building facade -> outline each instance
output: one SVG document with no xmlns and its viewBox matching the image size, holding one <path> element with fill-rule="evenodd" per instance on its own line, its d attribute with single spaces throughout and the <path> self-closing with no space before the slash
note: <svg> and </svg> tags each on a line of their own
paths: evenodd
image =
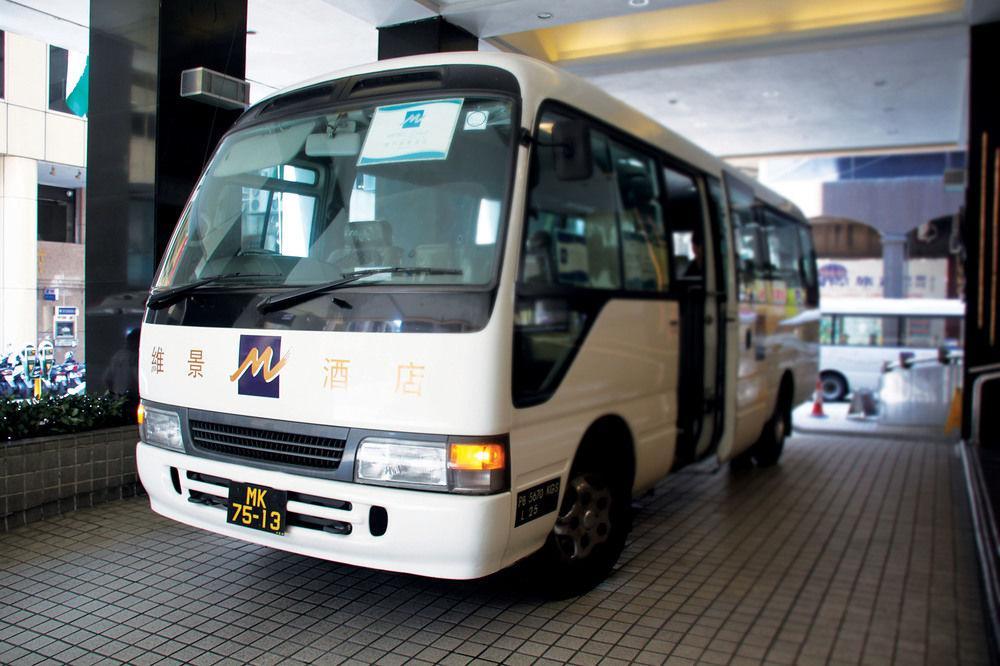
<svg viewBox="0 0 1000 666">
<path fill-rule="evenodd" d="M 67 100 L 85 76 L 86 55 L 9 30 L 0 31 L 2 65 L 0 77 L 0 353 L 21 349 L 28 344 L 36 345 L 43 339 L 53 339 L 59 356 L 72 349 L 79 359 L 83 351 L 83 303 L 87 120 L 76 113 L 87 111 Z"/>
</svg>

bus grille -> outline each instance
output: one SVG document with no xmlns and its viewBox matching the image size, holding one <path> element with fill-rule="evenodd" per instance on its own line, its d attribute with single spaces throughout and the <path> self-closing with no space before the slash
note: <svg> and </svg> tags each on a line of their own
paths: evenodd
<svg viewBox="0 0 1000 666">
<path fill-rule="evenodd" d="M 303 434 L 274 431 L 195 420 L 190 420 L 190 428 L 193 444 L 198 448 L 235 457 L 327 470 L 336 470 L 339 466 L 345 446 L 345 440 Z"/>
</svg>

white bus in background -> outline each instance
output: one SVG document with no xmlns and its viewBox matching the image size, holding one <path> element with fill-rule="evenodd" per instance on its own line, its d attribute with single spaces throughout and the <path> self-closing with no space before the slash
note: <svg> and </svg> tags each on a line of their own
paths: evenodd
<svg viewBox="0 0 1000 666">
<path fill-rule="evenodd" d="M 141 338 L 139 471 L 154 511 L 187 524 L 267 546 L 356 565 L 454 579 L 478 578 L 534 555 L 544 585 L 559 595 L 582 591 L 608 573 L 626 543 L 630 503 L 673 469 L 709 456 L 772 465 L 780 457 L 793 405 L 809 396 L 816 377 L 818 320 L 801 314 L 818 303 L 817 275 L 809 228 L 793 205 L 612 97 L 570 74 L 526 57 L 453 52 L 362 66 L 276 95 L 248 109 L 221 143 L 178 223 L 150 295 Z"/>
<path fill-rule="evenodd" d="M 898 362 L 902 351 L 913 355 L 913 359 L 934 358 L 942 345 L 950 349 L 961 348 L 964 332 L 965 303 L 954 299 L 832 298 L 822 298 L 821 303 L 821 319 L 820 338 L 821 346 L 820 371 L 823 399 L 829 401 L 843 400 L 852 392 L 859 389 L 877 390 L 880 376 L 885 362 Z"/>
</svg>

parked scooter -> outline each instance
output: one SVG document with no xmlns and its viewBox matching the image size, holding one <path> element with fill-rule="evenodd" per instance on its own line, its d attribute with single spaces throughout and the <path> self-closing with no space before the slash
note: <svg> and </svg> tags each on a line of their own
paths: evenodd
<svg viewBox="0 0 1000 666">
<path fill-rule="evenodd" d="M 0 397 L 19 397 L 15 377 L 15 366 L 16 354 L 10 352 L 0 359 Z"/>
<path fill-rule="evenodd" d="M 9 353 L 0 364 L 0 394 L 9 397 L 24 399 L 29 398 L 33 395 L 31 387 L 25 380 L 24 362 L 20 353 Z"/>
<path fill-rule="evenodd" d="M 67 351 L 64 357 L 62 368 L 66 375 L 66 393 L 71 394 L 79 393 L 84 390 L 86 385 L 85 378 L 85 364 L 77 362 L 72 351 Z"/>
<path fill-rule="evenodd" d="M 74 394 L 81 391 L 81 386 L 85 385 L 84 375 L 85 371 L 84 365 L 76 361 L 71 352 L 66 352 L 63 363 L 53 366 L 49 372 L 47 390 L 56 395 Z"/>
</svg>

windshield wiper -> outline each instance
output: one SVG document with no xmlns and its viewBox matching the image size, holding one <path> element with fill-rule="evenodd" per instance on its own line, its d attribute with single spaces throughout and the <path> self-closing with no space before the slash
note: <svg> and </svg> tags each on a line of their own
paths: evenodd
<svg viewBox="0 0 1000 666">
<path fill-rule="evenodd" d="M 328 282 L 305 287 L 274 296 L 270 296 L 260 302 L 257 307 L 260 312 L 265 313 L 285 307 L 342 287 L 368 276 L 386 274 L 462 275 L 461 269 L 424 267 L 387 267 L 365 269 L 342 274 L 342 278 Z"/>
<path fill-rule="evenodd" d="M 192 282 L 151 293 L 147 301 L 147 307 L 154 310 L 162 308 L 182 298 L 202 286 L 234 278 L 267 277 L 281 277 L 281 274 L 249 273 L 234 272 L 226 274 L 220 274 L 199 279 Z"/>
</svg>

